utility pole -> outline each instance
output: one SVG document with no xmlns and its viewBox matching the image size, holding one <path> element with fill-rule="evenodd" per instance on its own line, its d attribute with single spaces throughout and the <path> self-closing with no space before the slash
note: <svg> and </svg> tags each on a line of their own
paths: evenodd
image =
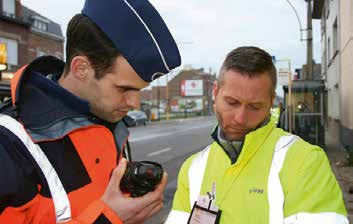
<svg viewBox="0 0 353 224">
<path fill-rule="evenodd" d="M 209 71 L 209 75 L 207 79 L 206 78 L 207 84 L 207 110 L 208 114 L 206 115 L 211 115 L 212 113 L 213 102 L 212 101 L 212 92 L 213 88 L 211 87 L 213 87 L 214 77 L 212 74 L 212 70 L 210 67 Z"/>
<path fill-rule="evenodd" d="M 291 65 L 291 61 L 292 60 L 288 59 L 288 92 L 288 106 L 289 124 L 289 132 L 292 133 L 293 125 L 293 119 L 292 112 L 293 114 L 292 108 L 293 110 L 292 103 L 292 82 Z"/>
<path fill-rule="evenodd" d="M 313 80 L 313 44 L 312 39 L 313 41 L 312 32 L 312 7 L 311 0 L 306 0 L 308 5 L 307 8 L 307 77 L 305 77 L 305 80 Z"/>
<path fill-rule="evenodd" d="M 168 75 L 169 73 L 165 75 L 166 79 L 166 102 L 167 100 L 166 105 L 166 118 L 167 122 L 169 120 L 170 112 L 170 103 L 169 88 L 169 84 Z M 170 71 L 170 74 L 172 74 L 172 71 Z"/>
<path fill-rule="evenodd" d="M 160 91 L 159 80 L 157 77 L 157 109 L 158 113 L 157 111 L 158 117 L 158 121 L 160 121 Z"/>
<path fill-rule="evenodd" d="M 187 118 L 187 100 L 188 99 L 184 98 L 184 118 Z"/>
</svg>

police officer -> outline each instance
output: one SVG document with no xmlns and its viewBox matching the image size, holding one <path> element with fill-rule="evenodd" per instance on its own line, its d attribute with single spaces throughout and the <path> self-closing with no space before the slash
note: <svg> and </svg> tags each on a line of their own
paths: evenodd
<svg viewBox="0 0 353 224">
<path fill-rule="evenodd" d="M 18 71 L 13 78 L 11 85 L 12 100 L 2 107 L 0 117 L 0 223 L 16 224 L 35 223 L 94 223 L 98 224 L 117 223 L 141 223 L 161 209 L 164 191 L 167 179 L 166 174 L 155 190 L 141 197 L 133 198 L 120 191 L 119 184 L 126 167 L 126 161 L 121 156 L 127 141 L 128 131 L 122 119 L 129 110 L 139 106 L 139 90 L 145 87 L 153 80 L 180 65 L 181 61 L 177 46 L 166 25 L 154 7 L 146 0 L 86 0 L 82 13 L 74 16 L 68 25 L 65 63 L 51 56 L 38 58 Z"/>
<path fill-rule="evenodd" d="M 215 109 L 218 125 L 212 135 L 214 141 L 202 151 L 190 157 L 183 165 L 179 174 L 177 189 L 174 198 L 172 210 L 167 220 L 167 224 L 198 223 L 245 224 L 311 224 L 315 223 L 336 224 L 347 224 L 346 211 L 343 200 L 341 190 L 332 172 L 326 156 L 322 149 L 305 141 L 278 128 L 270 120 L 270 109 L 275 98 L 276 80 L 276 71 L 270 55 L 261 49 L 254 47 L 241 47 L 229 52 L 221 68 L 218 81 L 214 86 L 215 104 Z"/>
</svg>

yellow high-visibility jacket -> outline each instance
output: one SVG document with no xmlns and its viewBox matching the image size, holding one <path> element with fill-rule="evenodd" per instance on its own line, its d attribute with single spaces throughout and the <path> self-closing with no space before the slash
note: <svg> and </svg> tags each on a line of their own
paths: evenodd
<svg viewBox="0 0 353 224">
<path fill-rule="evenodd" d="M 273 122 L 268 122 L 268 124 L 246 135 L 242 150 L 236 163 L 232 164 L 228 156 L 218 143 L 214 142 L 204 150 L 190 157 L 184 163 L 179 173 L 177 189 L 174 198 L 172 210 L 166 222 L 168 224 L 181 224 L 186 223 L 193 204 L 198 195 L 204 195 L 212 190 L 212 183 L 216 183 L 216 204 L 222 211 L 220 224 L 318 224 L 348 224 L 347 216 L 341 190 L 331 170 L 329 162 L 323 150 L 317 146 L 312 145 L 297 137 L 275 127 Z"/>
</svg>

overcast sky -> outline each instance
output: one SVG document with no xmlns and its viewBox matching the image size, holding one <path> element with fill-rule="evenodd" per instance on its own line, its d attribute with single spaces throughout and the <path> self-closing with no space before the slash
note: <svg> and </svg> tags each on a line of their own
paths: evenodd
<svg viewBox="0 0 353 224">
<path fill-rule="evenodd" d="M 301 42 L 298 22 L 293 10 L 285 0 L 171 0 L 150 0 L 157 9 L 166 22 L 177 42 L 182 56 L 183 65 L 191 65 L 195 68 L 211 68 L 214 72 L 218 70 L 226 54 L 234 48 L 245 45 L 253 45 L 263 48 L 278 59 L 290 58 L 292 62 L 292 69 L 300 67 L 306 62 L 306 42 Z M 64 34 L 69 19 L 75 14 L 80 12 L 85 0 L 62 0 L 58 1 L 30 0 L 22 0 L 21 3 L 46 17 L 60 24 Z M 321 62 L 320 51 L 320 32 L 319 21 L 314 21 L 314 58 L 317 62 Z M 299 13 L 303 28 L 306 28 L 306 2 L 302 0 L 290 0 Z M 278 63 L 278 67 L 285 67 L 286 63 Z"/>
</svg>

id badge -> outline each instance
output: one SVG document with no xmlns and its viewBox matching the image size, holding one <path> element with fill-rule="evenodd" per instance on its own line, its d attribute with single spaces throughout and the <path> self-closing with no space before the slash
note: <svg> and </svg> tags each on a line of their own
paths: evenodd
<svg viewBox="0 0 353 224">
<path fill-rule="evenodd" d="M 221 213 L 221 211 L 220 210 L 216 211 L 211 210 L 198 205 L 197 204 L 195 201 L 191 214 L 187 223 L 188 224 L 219 224 Z"/>
</svg>

